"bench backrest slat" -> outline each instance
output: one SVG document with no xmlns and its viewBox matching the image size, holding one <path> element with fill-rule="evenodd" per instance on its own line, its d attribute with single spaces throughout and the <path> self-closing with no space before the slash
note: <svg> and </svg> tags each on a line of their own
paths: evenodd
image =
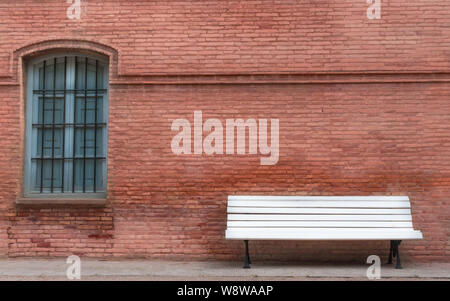
<svg viewBox="0 0 450 301">
<path fill-rule="evenodd" d="M 229 196 L 227 201 L 235 201 L 242 200 L 249 201 L 251 200 L 262 201 L 266 200 L 271 201 L 324 201 L 329 201 L 333 200 L 338 201 L 406 201 L 410 202 L 408 196 L 244 196 Z"/>
<path fill-rule="evenodd" d="M 271 214 L 269 213 L 286 214 L 296 214 L 294 213 L 303 214 L 359 214 L 357 215 L 366 214 L 381 214 L 410 215 L 411 213 L 410 209 L 390 209 L 386 208 L 382 209 L 364 208 L 274 208 L 252 207 L 228 207 L 228 213 L 264 213 Z"/>
<path fill-rule="evenodd" d="M 228 228 L 239 227 L 239 228 L 246 227 L 271 227 L 269 228 L 276 227 L 291 228 L 295 227 L 316 228 L 350 228 L 348 227 L 355 228 L 412 228 L 412 222 L 387 222 L 373 221 L 369 222 L 355 221 L 228 221 Z"/>
<path fill-rule="evenodd" d="M 383 215 L 377 214 L 355 215 L 347 215 L 343 214 L 339 215 L 331 214 L 320 214 L 322 215 L 304 214 L 228 214 L 228 221 L 245 221 L 247 220 L 262 221 L 266 220 L 271 221 L 312 221 L 316 220 L 325 221 L 411 221 L 412 219 L 411 215 Z"/>
<path fill-rule="evenodd" d="M 266 200 L 258 201 L 254 200 L 246 201 L 240 201 L 232 200 L 228 202 L 228 207 L 260 207 L 283 208 L 410 208 L 410 204 L 409 201 L 338 201 L 334 200 L 330 201 L 302 201 L 298 200 L 294 201 L 270 201 Z"/>
</svg>

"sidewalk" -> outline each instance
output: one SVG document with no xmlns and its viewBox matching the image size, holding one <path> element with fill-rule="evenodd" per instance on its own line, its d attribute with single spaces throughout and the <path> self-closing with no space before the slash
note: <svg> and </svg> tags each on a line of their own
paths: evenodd
<svg viewBox="0 0 450 301">
<path fill-rule="evenodd" d="M 250 269 L 242 269 L 242 262 L 220 262 L 216 261 L 200 262 L 185 262 L 138 260 L 121 260 L 112 261 L 81 258 L 81 270 L 82 280 L 367 280 L 366 273 L 369 264 L 311 264 L 289 263 L 269 263 L 255 262 Z M 65 263 L 65 258 L 51 259 L 6 259 L 0 259 L 0 280 L 66 280 L 66 270 L 69 265 Z M 381 280 L 450 280 L 450 263 L 405 263 L 403 270 L 395 270 L 392 265 L 381 265 Z"/>
</svg>

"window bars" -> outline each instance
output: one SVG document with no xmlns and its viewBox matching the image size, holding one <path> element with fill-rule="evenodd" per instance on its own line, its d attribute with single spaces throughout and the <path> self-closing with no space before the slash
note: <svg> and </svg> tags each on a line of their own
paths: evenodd
<svg viewBox="0 0 450 301">
<path fill-rule="evenodd" d="M 107 90 L 103 88 L 104 73 L 99 71 L 100 65 L 98 60 L 80 57 L 66 57 L 62 59 L 44 60 L 38 72 L 38 89 L 33 90 L 33 98 L 35 111 L 32 126 L 33 138 L 33 149 L 31 159 L 35 163 L 33 186 L 35 192 L 44 193 L 75 193 L 98 192 L 104 190 L 105 168 L 106 157 L 105 148 L 106 124 L 105 107 Z"/>
</svg>

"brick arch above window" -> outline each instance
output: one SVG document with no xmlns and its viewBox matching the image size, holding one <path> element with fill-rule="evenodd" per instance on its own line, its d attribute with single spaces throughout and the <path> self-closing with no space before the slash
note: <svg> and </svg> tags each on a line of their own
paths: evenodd
<svg viewBox="0 0 450 301">
<path fill-rule="evenodd" d="M 73 39 L 54 39 L 50 40 L 44 40 L 33 42 L 15 49 L 12 53 L 10 60 L 10 78 L 17 81 L 20 77 L 18 73 L 22 70 L 24 62 L 28 61 L 28 60 L 48 54 L 57 53 L 72 52 L 76 51 L 82 53 L 98 55 L 107 57 L 109 61 L 109 73 L 111 78 L 116 78 L 119 74 L 119 66 L 118 51 L 114 48 L 108 45 L 94 41 Z"/>
</svg>

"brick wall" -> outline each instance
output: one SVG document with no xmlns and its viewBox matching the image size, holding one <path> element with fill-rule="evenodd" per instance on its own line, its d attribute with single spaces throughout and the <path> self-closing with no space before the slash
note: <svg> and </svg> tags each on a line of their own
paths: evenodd
<svg viewBox="0 0 450 301">
<path fill-rule="evenodd" d="M 382 1 L 382 19 L 367 20 L 365 0 L 327 1 L 90 1 L 83 8 L 81 20 L 67 20 L 65 1 L 0 1 L 0 137 L 0 256 L 65 256 L 72 253 L 95 257 L 140 257 L 182 259 L 239 259 L 242 254 L 243 243 L 223 240 L 226 221 L 226 197 L 230 194 L 372 195 L 407 194 L 411 198 L 414 225 L 424 233 L 424 240 L 405 242 L 401 249 L 410 260 L 449 261 L 450 197 L 450 71 L 450 2 Z M 100 208 L 60 206 L 18 207 L 13 203 L 21 194 L 23 159 L 23 80 L 21 76 L 21 61 L 54 48 L 85 49 L 109 55 L 111 63 L 109 123 L 108 206 Z M 179 117 L 193 121 L 193 110 L 203 110 L 203 118 L 280 118 L 280 160 L 275 166 L 261 166 L 257 155 L 176 156 L 171 151 L 171 122 Z M 281 242 L 251 242 L 253 259 L 300 260 L 364 260 L 370 254 L 387 255 L 388 242 Z"/>
</svg>

